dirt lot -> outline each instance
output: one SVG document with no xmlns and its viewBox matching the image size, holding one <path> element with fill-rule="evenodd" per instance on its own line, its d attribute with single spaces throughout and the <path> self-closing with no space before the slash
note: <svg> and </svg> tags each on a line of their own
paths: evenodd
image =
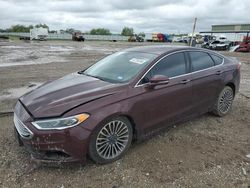
<svg viewBox="0 0 250 188">
<path fill-rule="evenodd" d="M 35 166 L 31 163 L 29 154 L 23 148 L 18 146 L 13 136 L 12 115 L 0 117 L 0 187 L 119 187 L 245 187 L 250 188 L 250 151 L 250 54 L 234 53 L 226 53 L 226 55 L 240 58 L 242 62 L 242 78 L 240 92 L 235 99 L 232 112 L 224 118 L 219 118 L 208 114 L 177 126 L 166 132 L 140 144 L 135 143 L 125 156 L 117 162 L 106 165 L 97 165 L 89 160 L 85 165 L 63 165 L 53 166 L 43 165 Z M 37 43 L 11 42 L 0 42 L 0 112 L 6 112 L 11 111 L 17 97 L 46 81 L 55 79 L 67 74 L 84 68 L 106 55 L 121 49 L 137 45 L 145 45 L 145 43 L 109 42 L 86 42 L 82 43 L 67 41 L 49 41 Z M 34 170 L 30 171 L 34 166 Z"/>
</svg>

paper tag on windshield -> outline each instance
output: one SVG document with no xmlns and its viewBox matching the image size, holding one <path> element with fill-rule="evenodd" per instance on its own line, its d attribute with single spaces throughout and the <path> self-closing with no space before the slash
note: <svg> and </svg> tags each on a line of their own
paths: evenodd
<svg viewBox="0 0 250 188">
<path fill-rule="evenodd" d="M 143 64 L 148 61 L 148 59 L 142 58 L 141 59 L 135 58 L 131 58 L 133 59 L 129 60 L 130 62 L 139 64 Z"/>
</svg>

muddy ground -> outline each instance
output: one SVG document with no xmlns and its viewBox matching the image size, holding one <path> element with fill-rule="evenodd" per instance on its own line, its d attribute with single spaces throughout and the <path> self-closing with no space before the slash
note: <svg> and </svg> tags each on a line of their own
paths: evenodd
<svg viewBox="0 0 250 188">
<path fill-rule="evenodd" d="M 250 188 L 250 141 L 250 53 L 246 54 L 227 52 L 228 56 L 238 57 L 242 62 L 242 78 L 240 92 L 235 99 L 232 111 L 226 117 L 220 118 L 207 114 L 188 122 L 184 123 L 149 140 L 142 143 L 135 143 L 123 158 L 111 164 L 105 165 L 97 165 L 88 159 L 86 164 L 50 166 L 46 165 L 32 166 L 29 155 L 23 148 L 18 146 L 13 135 L 12 115 L 0 117 L 0 187 L 119 187 L 245 187 Z M 137 45 L 146 45 L 146 43 L 108 42 L 86 42 L 82 43 L 67 41 L 25 42 L 14 41 L 6 42 L 0 42 L 0 112 L 12 111 L 13 106 L 17 98 L 24 93 L 35 88 L 40 84 L 60 77 L 72 72 L 83 69 L 106 55 L 121 49 Z"/>
</svg>

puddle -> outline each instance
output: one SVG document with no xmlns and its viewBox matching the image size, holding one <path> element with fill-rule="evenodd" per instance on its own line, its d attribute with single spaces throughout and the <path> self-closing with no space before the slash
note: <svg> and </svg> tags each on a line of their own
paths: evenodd
<svg viewBox="0 0 250 188">
<path fill-rule="evenodd" d="M 16 99 L 20 97 L 26 93 L 31 91 L 35 89 L 44 83 L 36 82 L 30 82 L 27 86 L 18 88 L 13 88 L 3 91 L 0 96 L 0 100 L 12 99 Z"/>
</svg>

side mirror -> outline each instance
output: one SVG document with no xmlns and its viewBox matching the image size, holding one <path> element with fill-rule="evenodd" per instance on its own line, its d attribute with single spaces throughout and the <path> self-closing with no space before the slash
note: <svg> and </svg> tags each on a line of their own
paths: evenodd
<svg viewBox="0 0 250 188">
<path fill-rule="evenodd" d="M 169 83 L 169 78 L 167 76 L 161 75 L 156 75 L 152 77 L 149 81 L 148 86 L 151 88 L 153 88 L 158 85 L 164 85 Z"/>
</svg>

